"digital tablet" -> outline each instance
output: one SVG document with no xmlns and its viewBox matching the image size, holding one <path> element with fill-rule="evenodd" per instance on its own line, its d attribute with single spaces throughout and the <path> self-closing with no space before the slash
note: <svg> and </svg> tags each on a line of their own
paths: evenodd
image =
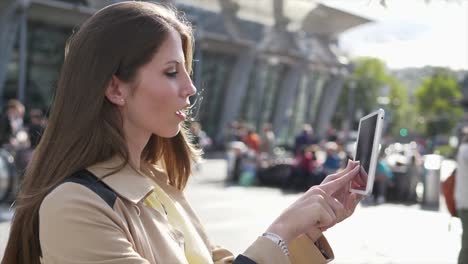
<svg viewBox="0 0 468 264">
<path fill-rule="evenodd" d="M 372 193 L 376 168 L 379 156 L 379 146 L 382 132 L 384 117 L 384 109 L 380 109 L 361 118 L 359 123 L 358 134 L 354 156 L 354 160 L 360 162 L 361 169 L 359 175 L 351 182 L 350 191 L 356 193 L 364 195 L 368 195 Z"/>
</svg>

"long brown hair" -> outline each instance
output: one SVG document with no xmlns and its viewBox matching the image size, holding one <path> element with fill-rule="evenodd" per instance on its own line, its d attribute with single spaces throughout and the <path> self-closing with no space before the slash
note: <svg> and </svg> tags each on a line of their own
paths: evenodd
<svg viewBox="0 0 468 264">
<path fill-rule="evenodd" d="M 16 201 L 16 208 L 2 264 L 25 263 L 40 263 L 41 250 L 39 238 L 38 214 L 41 203 L 48 192 L 74 172 L 117 155 L 121 156 L 124 161 L 122 168 L 129 161 L 129 153 L 123 133 L 121 117 L 118 108 L 105 98 L 105 90 L 113 74 L 125 81 L 133 81 L 139 68 L 148 63 L 166 38 L 170 29 L 174 29 L 180 33 L 186 61 L 187 70 L 191 73 L 193 36 L 190 25 L 173 10 L 153 3 L 143 2 L 122 2 L 104 8 L 96 13 L 84 23 L 76 33 L 71 36 L 67 44 L 64 63 L 62 67 L 48 125 L 27 169 L 26 174 Z M 198 158 L 199 153 L 187 140 L 187 129 L 183 127 L 178 135 L 169 139 L 152 135 L 142 153 L 142 159 L 150 163 L 162 163 L 166 169 L 170 184 L 179 189 L 184 189 L 191 171 L 191 163 Z"/>
</svg>

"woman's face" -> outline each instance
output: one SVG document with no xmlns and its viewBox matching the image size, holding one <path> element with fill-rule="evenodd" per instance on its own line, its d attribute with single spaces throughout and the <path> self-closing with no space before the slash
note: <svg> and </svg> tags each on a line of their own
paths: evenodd
<svg viewBox="0 0 468 264">
<path fill-rule="evenodd" d="M 178 134 L 180 128 L 180 124 L 186 119 L 186 115 L 181 111 L 190 105 L 189 97 L 195 94 L 196 90 L 185 67 L 185 60 L 180 33 L 172 29 L 168 34 L 167 38 L 149 63 L 140 68 L 134 83 L 132 83 L 132 89 L 128 94 L 122 110 L 125 130 L 132 136 L 149 136 L 153 134 L 166 138 L 172 137 Z"/>
</svg>

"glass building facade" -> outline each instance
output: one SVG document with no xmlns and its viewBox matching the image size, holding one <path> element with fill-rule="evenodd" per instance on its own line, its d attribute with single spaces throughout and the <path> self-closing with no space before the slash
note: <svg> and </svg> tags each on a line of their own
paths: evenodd
<svg viewBox="0 0 468 264">
<path fill-rule="evenodd" d="M 26 73 L 26 82 L 25 105 L 29 108 L 39 108 L 46 109 L 51 104 L 60 68 L 62 64 L 64 56 L 64 49 L 66 40 L 73 30 L 70 28 L 63 28 L 38 22 L 28 22 L 27 50 Z M 7 77 L 2 96 L 5 103 L 8 99 L 18 98 L 19 55 L 18 38 L 13 49 L 11 60 L 8 65 Z"/>
<path fill-rule="evenodd" d="M 273 123 L 276 115 L 285 115 L 286 121 L 281 123 L 280 143 L 290 143 L 292 138 L 300 129 L 303 123 L 313 123 L 317 118 L 323 94 L 327 87 L 328 72 L 316 71 L 308 69 L 309 58 L 291 58 L 304 64 L 305 68 L 295 88 L 288 85 L 287 76 L 292 67 L 291 61 L 278 60 L 274 53 L 264 54 L 259 53 L 254 55 L 253 67 L 248 67 L 248 72 L 242 73 L 243 65 L 238 66 L 239 60 L 248 49 L 253 49 L 263 39 L 270 26 L 238 18 L 236 23 L 239 29 L 235 37 L 226 25 L 223 13 L 199 8 L 195 6 L 182 5 L 178 7 L 195 23 L 197 41 L 194 66 L 194 80 L 204 98 L 197 117 L 206 132 L 213 138 L 222 133 L 220 125 L 236 120 L 246 122 L 249 127 L 260 132 L 264 123 Z M 52 101 L 61 65 L 63 61 L 65 44 L 67 39 L 78 24 L 62 23 L 58 25 L 47 19 L 48 13 L 41 14 L 37 9 L 34 17 L 28 20 L 26 44 L 27 49 L 25 91 L 24 103 L 29 108 L 40 108 L 47 110 Z M 9 99 L 18 97 L 20 55 L 19 42 L 21 38 L 17 37 L 6 69 L 7 75 L 1 95 L 4 102 Z M 232 110 L 224 107 L 232 98 L 228 98 L 228 92 L 243 74 L 247 77 L 246 85 L 235 94 L 239 102 L 238 111 L 229 116 L 224 112 Z M 86 6 L 88 1 L 61 1 L 70 6 L 67 12 L 76 12 L 73 6 Z M 294 89 L 293 100 L 284 101 L 284 89 Z M 62 11 L 51 2 L 49 9 L 58 14 Z M 85 18 L 91 14 L 81 13 L 80 15 Z M 327 48 L 322 47 L 308 50 L 323 50 Z M 234 120 L 225 120 L 227 116 L 234 117 Z M 216 48 L 205 43 L 216 43 Z M 283 51 L 282 56 L 290 56 Z M 235 75 L 236 68 L 241 72 Z M 62 20 L 69 19 L 63 15 Z"/>
<path fill-rule="evenodd" d="M 202 75 L 200 85 L 202 86 L 196 88 L 202 93 L 203 99 L 200 106 L 200 110 L 198 118 L 203 126 L 203 129 L 210 135 L 214 135 L 217 131 L 217 124 L 220 122 L 221 114 L 220 110 L 225 102 L 226 98 L 226 88 L 228 85 L 229 77 L 236 58 L 232 54 L 228 54 L 217 52 L 213 52 L 208 50 L 204 50 L 201 57 L 200 64 Z"/>
</svg>

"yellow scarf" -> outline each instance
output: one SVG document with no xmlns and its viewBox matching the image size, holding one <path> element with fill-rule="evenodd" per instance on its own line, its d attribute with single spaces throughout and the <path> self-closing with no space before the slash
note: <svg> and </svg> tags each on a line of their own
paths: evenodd
<svg viewBox="0 0 468 264">
<path fill-rule="evenodd" d="M 191 222 L 190 218 L 180 204 L 169 197 L 164 190 L 160 188 L 156 183 L 155 185 L 155 189 L 144 201 L 145 205 L 158 211 L 163 215 L 167 214 L 168 221 L 172 226 L 180 231 L 184 234 L 185 246 L 185 255 L 189 264 L 211 264 L 213 263 L 209 249 L 208 249 L 200 236 Z"/>
</svg>

